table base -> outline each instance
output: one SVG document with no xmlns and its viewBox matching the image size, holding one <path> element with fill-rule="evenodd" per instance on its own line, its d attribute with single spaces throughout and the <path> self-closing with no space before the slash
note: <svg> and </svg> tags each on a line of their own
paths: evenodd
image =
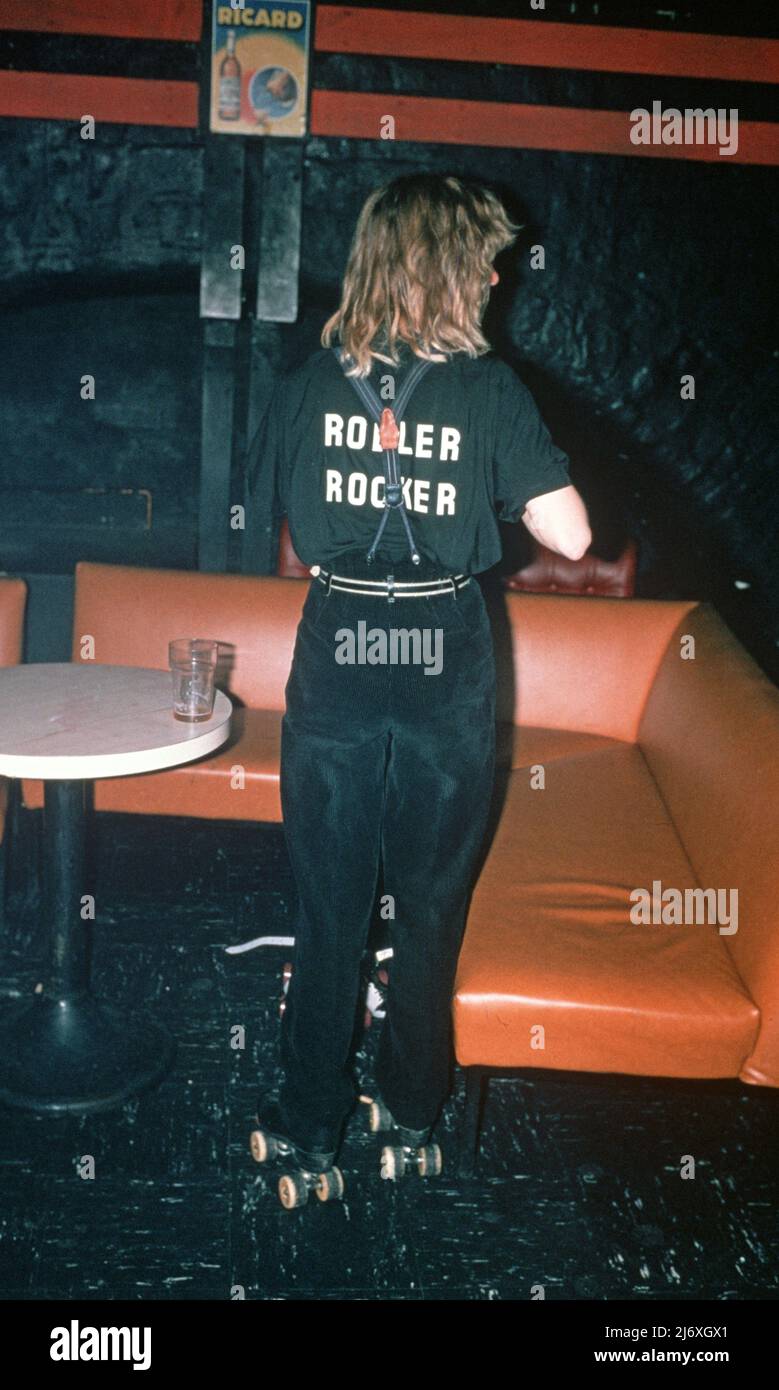
<svg viewBox="0 0 779 1390">
<path fill-rule="evenodd" d="M 145 1088 L 154 1084 L 170 1069 L 176 1052 L 175 1042 L 164 1028 L 142 1015 L 130 1015 L 101 1002 L 87 992 L 70 998 L 54 998 L 39 995 L 0 1019 L 0 1100 L 5 1104 L 48 1114 L 72 1114 L 96 1112 L 119 1106 Z"/>
</svg>

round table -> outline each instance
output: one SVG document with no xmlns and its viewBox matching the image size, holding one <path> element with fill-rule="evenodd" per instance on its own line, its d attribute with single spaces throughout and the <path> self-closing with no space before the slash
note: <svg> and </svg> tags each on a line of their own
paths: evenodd
<svg viewBox="0 0 779 1390">
<path fill-rule="evenodd" d="M 42 663 L 0 668 L 0 772 L 15 778 L 44 778 L 44 918 L 49 934 L 49 969 L 42 988 L 0 1022 L 0 1102 L 45 1113 L 84 1113 L 113 1108 L 158 1080 L 171 1068 L 176 1046 L 168 1031 L 145 1016 L 131 1015 L 97 999 L 89 987 L 91 920 L 82 918 L 86 831 L 87 784 L 94 779 L 148 772 L 193 761 L 221 746 L 229 736 L 232 705 L 227 696 L 217 690 L 212 718 L 195 724 L 174 719 L 172 677 L 169 671 L 85 663 Z"/>
</svg>

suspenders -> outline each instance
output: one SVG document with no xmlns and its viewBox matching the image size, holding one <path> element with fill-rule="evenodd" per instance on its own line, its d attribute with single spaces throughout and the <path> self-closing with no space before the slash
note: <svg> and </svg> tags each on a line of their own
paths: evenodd
<svg viewBox="0 0 779 1390">
<path fill-rule="evenodd" d="M 421 378 L 434 364 L 429 360 L 417 359 L 405 378 L 394 402 L 394 409 L 383 408 L 378 394 L 366 378 L 347 377 L 370 414 L 379 425 L 381 446 L 384 450 L 385 506 L 378 529 L 367 555 L 367 562 L 372 563 L 391 509 L 398 509 L 408 538 L 413 564 L 420 564 L 421 557 L 416 547 L 405 507 L 395 451 L 399 441 L 399 425 L 414 389 Z M 349 361 L 342 349 L 336 346 L 333 350 L 345 374 Z"/>
</svg>

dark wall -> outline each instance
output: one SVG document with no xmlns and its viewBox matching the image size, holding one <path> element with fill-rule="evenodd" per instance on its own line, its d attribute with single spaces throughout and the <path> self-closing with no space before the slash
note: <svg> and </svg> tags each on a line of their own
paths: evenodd
<svg viewBox="0 0 779 1390">
<path fill-rule="evenodd" d="M 731 163 L 480 148 L 476 130 L 472 147 L 312 138 L 306 141 L 300 318 L 295 326 L 266 326 L 258 342 L 275 367 L 291 366 L 316 347 L 322 322 L 334 307 L 353 223 L 364 196 L 383 179 L 420 167 L 488 179 L 526 226 L 516 250 L 504 258 L 487 323 L 490 338 L 530 385 L 556 439 L 571 454 L 573 475 L 593 515 L 596 549 L 613 552 L 627 533 L 640 541 L 639 594 L 710 597 L 765 667 L 776 673 L 779 598 L 776 382 L 777 345 L 770 318 L 777 228 L 775 170 Z M 3 428 L 0 569 L 68 573 L 77 557 L 181 566 L 196 565 L 201 342 L 198 302 L 203 139 L 196 132 L 100 125 L 95 143 L 81 141 L 76 124 L 5 119 L 0 120 L 3 190 L 0 415 Z M 315 60 L 315 85 L 628 110 L 652 103 L 738 107 L 740 120 L 769 119 L 769 92 L 762 86 L 322 55 Z M 240 501 L 249 338 L 243 325 L 232 500 Z M 67 60 L 92 61 L 99 72 L 116 60 L 116 43 L 70 39 Z M 698 12 L 676 28 L 722 28 L 723 14 Z M 524 536 L 506 527 L 507 567 L 523 558 Z M 526 248 L 539 241 L 546 249 L 546 270 L 531 271 Z M 95 402 L 79 399 L 80 377 L 89 372 L 98 378 Z M 695 375 L 696 400 L 680 399 L 680 376 Z M 196 46 L 180 45 L 179 63 L 199 63 Z M 571 20 L 570 6 L 547 7 L 548 17 Z M 261 142 L 248 142 L 250 160 L 261 161 Z M 595 22 L 592 5 L 578 17 Z"/>
</svg>

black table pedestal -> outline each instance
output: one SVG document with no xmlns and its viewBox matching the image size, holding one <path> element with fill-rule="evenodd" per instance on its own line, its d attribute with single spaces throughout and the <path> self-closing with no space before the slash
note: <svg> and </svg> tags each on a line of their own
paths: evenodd
<svg viewBox="0 0 779 1390">
<path fill-rule="evenodd" d="M 41 992 L 0 1019 L 0 1102 L 48 1114 L 93 1112 L 113 1108 L 160 1080 L 170 1068 L 175 1055 L 175 1043 L 165 1029 L 142 1015 L 126 1013 L 98 1001 L 89 989 L 89 960 L 92 926 L 90 917 L 82 918 L 82 899 L 87 893 L 84 876 L 86 782 L 79 780 L 46 780 L 44 815 L 44 911 L 51 935 L 49 972 Z"/>
</svg>

